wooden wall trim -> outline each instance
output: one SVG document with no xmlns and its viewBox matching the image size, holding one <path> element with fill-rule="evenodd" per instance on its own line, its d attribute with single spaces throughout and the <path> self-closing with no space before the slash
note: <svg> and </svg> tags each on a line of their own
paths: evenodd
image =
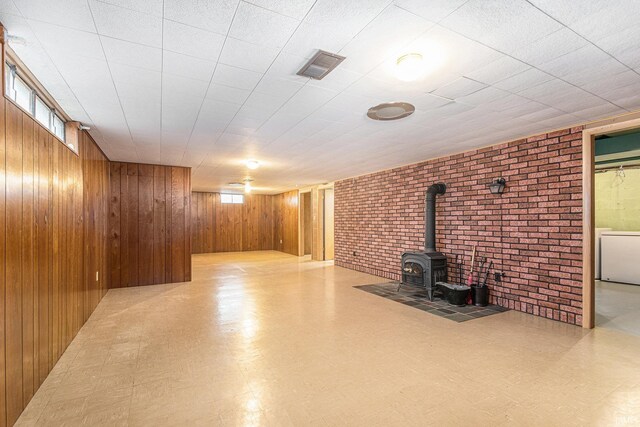
<svg viewBox="0 0 640 427">
<path fill-rule="evenodd" d="M 4 312 L 0 316 L 0 427 L 4 427 L 7 423 L 6 396 L 6 373 L 5 350 L 5 337 L 6 307 L 5 303 L 6 281 L 6 220 L 6 161 L 5 124 L 5 103 L 0 101 L 0 237 L 0 269 L 0 306 Z M 4 38 L 4 29 L 0 25 L 0 37 Z M 3 39 L 0 46 L 4 46 Z M 2 81 L 4 85 L 4 71 Z"/>
</svg>

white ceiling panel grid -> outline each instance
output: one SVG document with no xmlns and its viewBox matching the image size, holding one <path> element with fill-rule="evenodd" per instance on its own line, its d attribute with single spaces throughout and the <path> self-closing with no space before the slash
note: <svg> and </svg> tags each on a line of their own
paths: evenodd
<svg viewBox="0 0 640 427">
<path fill-rule="evenodd" d="M 173 163 L 192 167 L 194 190 L 229 190 L 228 183 L 247 177 L 243 161 L 252 156 L 263 162 L 262 168 L 250 172 L 257 190 L 270 193 L 356 175 L 450 153 L 546 131 L 640 108 L 640 32 L 636 17 L 640 9 L 640 1 L 585 0 L 580 2 L 541 0 L 211 0 L 1 0 L 0 19 L 11 35 L 24 38 L 25 44 L 9 43 L 69 115 L 92 126 L 92 134 L 112 160 Z M 318 82 L 295 74 L 319 48 L 347 56 L 342 65 Z M 388 101 L 411 101 L 417 109 L 413 116 L 398 122 L 373 122 L 366 117 L 367 108 Z M 413 52 L 423 53 L 426 68 L 423 78 L 413 82 L 402 82 L 393 74 L 398 56 Z"/>
</svg>

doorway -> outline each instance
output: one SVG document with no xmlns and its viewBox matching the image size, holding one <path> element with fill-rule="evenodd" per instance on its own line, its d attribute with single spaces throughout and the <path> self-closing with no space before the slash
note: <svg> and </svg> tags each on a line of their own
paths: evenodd
<svg viewBox="0 0 640 427">
<path fill-rule="evenodd" d="M 616 118 L 588 126 L 583 133 L 583 328 L 601 327 L 620 330 L 640 336 L 640 271 L 633 259 L 640 258 L 640 201 L 637 195 L 640 191 L 640 118 L 635 117 Z"/>
<path fill-rule="evenodd" d="M 334 188 L 328 188 L 324 190 L 324 213 L 323 217 L 324 221 L 324 231 L 323 235 L 324 241 L 324 260 L 334 260 Z"/>
<path fill-rule="evenodd" d="M 640 336 L 640 265 L 637 261 L 640 257 L 640 177 L 640 128 L 630 131 L 612 132 L 596 136 L 594 149 L 595 161 L 594 191 L 595 255 L 595 326 L 622 331 Z"/>
<path fill-rule="evenodd" d="M 302 224 L 301 228 L 302 246 L 302 255 L 311 255 L 312 251 L 312 215 L 311 196 L 311 192 L 306 192 L 300 194 Z"/>
<path fill-rule="evenodd" d="M 302 256 L 310 256 L 311 260 L 318 261 L 334 260 L 334 189 L 332 184 L 312 187 L 299 192 L 299 254 Z"/>
</svg>

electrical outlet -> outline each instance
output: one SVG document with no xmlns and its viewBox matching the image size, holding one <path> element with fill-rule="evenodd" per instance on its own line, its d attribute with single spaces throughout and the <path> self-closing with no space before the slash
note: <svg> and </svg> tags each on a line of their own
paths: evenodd
<svg viewBox="0 0 640 427">
<path fill-rule="evenodd" d="M 284 243 L 283 242 L 282 238 L 281 240 L 280 238 L 280 244 Z"/>
<path fill-rule="evenodd" d="M 96 276 L 96 282 L 100 281 L 99 280 L 99 271 L 96 271 L 95 278 Z"/>
</svg>

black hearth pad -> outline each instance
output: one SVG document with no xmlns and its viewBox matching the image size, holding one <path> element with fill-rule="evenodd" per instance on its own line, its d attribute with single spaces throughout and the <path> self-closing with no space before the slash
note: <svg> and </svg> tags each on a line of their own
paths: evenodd
<svg viewBox="0 0 640 427">
<path fill-rule="evenodd" d="M 494 305 L 489 305 L 485 307 L 478 307 L 471 305 L 460 307 L 450 305 L 444 300 L 437 296 L 435 297 L 433 302 L 429 301 L 425 290 L 418 288 L 407 286 L 402 286 L 399 292 L 396 292 L 398 286 L 398 282 L 387 282 L 389 283 L 354 286 L 354 287 L 369 293 L 374 294 L 435 315 L 458 322 L 462 322 L 508 311 L 507 308 Z"/>
</svg>

